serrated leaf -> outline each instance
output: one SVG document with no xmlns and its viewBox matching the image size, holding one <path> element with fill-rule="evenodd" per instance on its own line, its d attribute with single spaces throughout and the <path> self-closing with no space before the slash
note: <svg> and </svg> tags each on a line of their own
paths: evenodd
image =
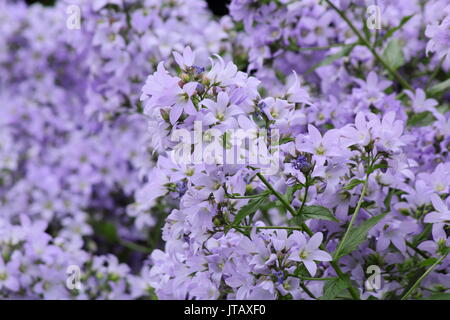
<svg viewBox="0 0 450 320">
<path fill-rule="evenodd" d="M 414 14 L 407 16 L 402 19 L 399 25 L 387 31 L 384 37 L 383 36 L 383 41 L 389 39 L 393 34 L 404 26 L 415 14 Z"/>
<path fill-rule="evenodd" d="M 450 79 L 447 79 L 447 80 L 435 85 L 428 90 L 427 91 L 428 94 L 431 95 L 437 95 L 450 89 Z"/>
<path fill-rule="evenodd" d="M 349 281 L 348 277 L 344 278 L 338 278 L 331 280 L 327 281 L 323 289 L 323 295 L 320 300 L 331 300 L 335 298 L 344 290 L 350 287 L 351 285 L 350 281 Z"/>
<path fill-rule="evenodd" d="M 305 206 L 302 211 L 301 213 L 301 217 L 305 220 L 310 219 L 315 219 L 332 221 L 339 222 L 339 221 L 328 208 L 321 206 L 315 205 L 311 205 L 313 206 Z"/>
<path fill-rule="evenodd" d="M 310 73 L 316 69 L 320 67 L 328 65 L 341 58 L 349 55 L 354 48 L 357 44 L 358 43 L 354 43 L 354 44 L 347 45 L 342 48 L 342 50 L 335 54 L 327 56 L 326 58 L 309 69 L 306 73 L 306 74 Z"/>
<path fill-rule="evenodd" d="M 386 48 L 383 53 L 383 57 L 385 61 L 391 68 L 395 70 L 402 66 L 404 63 L 404 56 L 402 48 L 403 47 L 399 39 L 392 39 L 388 44 Z"/>
<path fill-rule="evenodd" d="M 363 184 L 364 182 L 363 180 L 357 179 L 353 179 L 342 189 L 347 190 L 351 190 L 360 184 Z"/>
<path fill-rule="evenodd" d="M 233 220 L 233 225 L 239 225 L 240 222 L 249 215 L 255 213 L 264 202 L 267 198 L 270 195 L 266 193 L 261 195 L 261 197 L 250 200 L 247 204 L 240 209 L 236 215 L 234 221 Z"/>
<path fill-rule="evenodd" d="M 335 260 L 352 252 L 357 249 L 360 244 L 367 240 L 367 235 L 370 229 L 371 229 L 386 216 L 387 213 L 384 213 L 377 216 L 372 217 L 362 223 L 357 227 L 351 229 L 348 236 L 343 244 L 338 256 L 335 256 L 334 259 Z"/>
<path fill-rule="evenodd" d="M 407 124 L 409 126 L 416 126 L 420 127 L 429 125 L 435 121 L 436 119 L 430 111 L 423 111 L 425 112 L 417 113 L 414 114 L 408 119 Z"/>
</svg>

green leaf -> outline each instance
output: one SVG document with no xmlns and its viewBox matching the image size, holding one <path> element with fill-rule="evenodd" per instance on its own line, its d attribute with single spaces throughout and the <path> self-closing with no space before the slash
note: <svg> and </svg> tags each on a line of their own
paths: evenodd
<svg viewBox="0 0 450 320">
<path fill-rule="evenodd" d="M 391 204 L 392 198 L 395 192 L 395 190 L 391 188 L 390 187 L 388 194 L 383 202 L 386 208 L 385 211 L 388 212 L 391 210 Z"/>
<path fill-rule="evenodd" d="M 363 31 L 365 36 L 365 39 L 370 40 L 371 36 L 370 31 L 367 25 L 367 20 L 365 16 L 362 16 Z"/>
<path fill-rule="evenodd" d="M 427 297 L 420 300 L 450 300 L 450 293 L 437 293 Z"/>
<path fill-rule="evenodd" d="M 305 220 L 310 219 L 315 219 L 332 221 L 339 222 L 339 221 L 328 208 L 321 206 L 315 205 L 311 205 L 313 206 L 305 206 L 302 211 L 301 213 L 301 217 Z"/>
<path fill-rule="evenodd" d="M 251 214 L 255 213 L 267 198 L 270 195 L 267 193 L 261 195 L 261 197 L 250 200 L 247 204 L 240 209 L 236 215 L 234 221 L 233 220 L 233 225 L 239 225 L 240 222 L 246 217 Z"/>
<path fill-rule="evenodd" d="M 347 190 L 351 190 L 357 186 L 357 185 L 365 183 L 363 182 L 365 181 L 358 179 L 353 179 L 342 189 Z"/>
<path fill-rule="evenodd" d="M 442 254 L 449 254 L 450 252 L 450 247 L 448 247 L 446 246 L 445 248 L 441 249 Z"/>
<path fill-rule="evenodd" d="M 375 165 L 370 168 L 369 167 L 368 174 L 370 174 L 377 170 L 378 169 L 387 169 L 388 167 L 388 166 L 387 162 L 381 162 Z"/>
<path fill-rule="evenodd" d="M 402 66 L 405 62 L 404 60 L 404 56 L 402 48 L 403 47 L 400 41 L 400 40 L 395 38 L 390 41 L 387 46 L 383 53 L 383 57 L 386 62 L 391 68 L 395 70 Z"/>
<path fill-rule="evenodd" d="M 320 67 L 328 65 L 341 58 L 349 55 L 354 48 L 357 44 L 358 43 L 354 43 L 354 44 L 347 45 L 343 47 L 341 51 L 335 54 L 327 56 L 326 58 L 309 69 L 306 73 L 307 74 L 312 72 L 316 69 Z"/>
<path fill-rule="evenodd" d="M 448 79 L 444 81 L 436 85 L 435 85 L 428 90 L 427 93 L 432 96 L 437 95 L 446 91 L 449 89 L 450 89 L 450 79 Z"/>
<path fill-rule="evenodd" d="M 335 256 L 334 259 L 335 260 L 352 252 L 357 249 L 360 244 L 367 240 L 367 235 L 369 230 L 371 229 L 386 216 L 387 213 L 384 213 L 377 216 L 372 217 L 362 223 L 357 227 L 351 229 L 349 233 L 345 243 L 343 244 L 342 248 L 339 253 L 339 256 Z"/>
<path fill-rule="evenodd" d="M 414 15 L 414 14 L 407 16 L 402 19 L 399 25 L 387 31 L 384 37 L 383 36 L 383 41 L 384 41 L 390 38 L 393 34 L 404 26 Z"/>
<path fill-rule="evenodd" d="M 331 280 L 327 281 L 325 285 L 324 284 L 323 295 L 320 300 L 331 300 L 335 298 L 344 290 L 350 287 L 352 285 L 351 284 L 347 275 L 345 278 L 338 278 Z"/>
<path fill-rule="evenodd" d="M 429 258 L 425 260 L 420 263 L 420 267 L 426 267 L 431 265 L 435 263 L 438 259 L 432 257 L 430 258 Z"/>
<path fill-rule="evenodd" d="M 112 243 L 117 242 L 119 238 L 118 235 L 116 226 L 112 223 L 110 222 L 98 222 L 93 225 L 96 234 L 103 236 L 107 241 Z"/>
<path fill-rule="evenodd" d="M 408 118 L 407 125 L 410 126 L 419 126 L 417 127 L 427 126 L 434 122 L 436 119 L 430 111 L 423 111 L 425 112 L 417 113 L 413 114 L 412 116 Z"/>
<path fill-rule="evenodd" d="M 427 239 L 432 229 L 432 224 L 426 224 L 426 225 L 423 231 L 419 234 L 414 237 L 412 241 L 412 245 L 415 247 L 419 246 L 418 245 L 418 244 Z"/>
<path fill-rule="evenodd" d="M 295 186 L 290 186 L 288 187 L 285 195 L 284 196 L 288 203 L 291 203 L 293 199 L 294 193 L 298 190 L 302 188 L 302 186 L 300 185 L 293 185 Z"/>
<path fill-rule="evenodd" d="M 275 74 L 278 79 L 281 83 L 285 83 L 286 81 L 286 75 L 282 72 L 278 70 L 275 70 Z"/>
<path fill-rule="evenodd" d="M 295 139 L 291 137 L 285 137 L 281 139 L 280 138 L 279 145 L 280 145 L 291 142 L 295 141 Z"/>
</svg>

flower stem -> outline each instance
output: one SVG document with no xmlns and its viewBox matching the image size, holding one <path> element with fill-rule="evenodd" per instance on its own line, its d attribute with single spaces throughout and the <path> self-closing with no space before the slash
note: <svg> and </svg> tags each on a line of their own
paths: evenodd
<svg viewBox="0 0 450 320">
<path fill-rule="evenodd" d="M 286 209 L 290 212 L 295 216 L 298 213 L 290 205 L 283 196 L 276 191 L 273 187 L 264 177 L 261 173 L 257 173 L 257 175 L 260 179 L 275 196 L 285 205 Z M 330 261 L 331 265 L 336 272 L 340 279 L 344 279 L 345 275 L 336 262 Z M 358 290 L 351 286 L 347 288 L 351 295 L 355 300 L 359 300 L 359 295 Z M 313 233 L 305 223 L 301 221 L 300 225 L 303 230 L 311 237 Z M 322 250 L 326 251 L 326 249 L 322 243 L 319 247 Z"/>
<path fill-rule="evenodd" d="M 316 47 L 300 47 L 294 44 L 290 44 L 287 48 L 289 50 L 297 52 L 298 51 L 319 51 L 328 50 L 332 48 L 345 46 L 345 44 L 341 43 L 337 43 L 339 44 L 333 44 L 328 46 Z"/>
<path fill-rule="evenodd" d="M 275 226 L 260 226 L 262 227 L 254 226 L 239 226 L 239 228 L 252 229 L 252 228 L 261 229 L 280 229 L 293 230 L 297 230 L 301 231 L 303 229 L 299 227 L 293 227 Z"/>
<path fill-rule="evenodd" d="M 119 242 L 122 246 L 127 248 L 133 251 L 149 254 L 151 253 L 151 251 L 150 249 L 146 247 L 123 239 L 119 239 Z"/>
<path fill-rule="evenodd" d="M 448 254 L 447 252 L 445 255 L 444 255 L 439 259 L 432 265 L 425 272 L 413 285 L 403 296 L 401 299 L 402 300 L 406 300 L 414 291 L 419 285 L 424 278 L 433 271 L 434 268 L 438 265 L 445 259 Z"/>
<path fill-rule="evenodd" d="M 358 214 L 360 210 L 367 188 L 369 174 L 367 174 L 363 184 L 363 188 L 362 189 L 361 194 L 356 207 L 349 224 L 345 233 L 343 237 L 338 246 L 334 255 L 335 259 L 339 257 L 339 254 L 342 249 L 355 221 Z"/>
<path fill-rule="evenodd" d="M 300 286 L 305 292 L 305 293 L 313 299 L 316 300 L 318 300 L 318 298 L 307 288 L 305 284 L 301 283 L 300 282 Z"/>
<path fill-rule="evenodd" d="M 350 20 L 345 14 L 345 13 L 338 8 L 329 0 L 324 1 L 335 10 L 348 25 L 352 30 L 358 38 L 361 43 L 368 48 L 373 55 L 393 77 L 397 79 L 402 86 L 403 87 L 412 91 L 415 91 L 410 84 L 395 70 L 388 65 L 384 60 L 377 52 L 366 38 L 362 36 L 362 35 L 353 24 Z"/>
<path fill-rule="evenodd" d="M 226 194 L 225 197 L 231 199 L 251 199 L 260 198 L 261 196 L 261 194 L 254 195 L 240 196 L 235 196 L 230 194 Z"/>
<path fill-rule="evenodd" d="M 439 72 L 442 67 L 443 64 L 445 60 L 445 57 L 443 57 L 440 61 L 435 69 L 431 75 L 428 79 L 425 85 L 425 88 L 429 88 L 432 82 Z"/>
<path fill-rule="evenodd" d="M 322 281 L 335 280 L 338 278 L 334 277 L 326 277 L 322 278 L 310 277 L 298 275 L 290 274 L 288 274 L 288 276 L 298 278 L 302 280 L 309 281 Z"/>
<path fill-rule="evenodd" d="M 278 198 L 290 213 L 294 216 L 298 215 L 297 214 L 296 210 L 290 206 L 290 205 L 284 197 L 274 189 L 272 185 L 268 182 L 262 174 L 258 172 L 256 175 L 258 176 L 258 177 L 268 189 L 272 192 L 274 196 Z"/>
<path fill-rule="evenodd" d="M 306 176 L 305 187 L 305 191 L 302 203 L 300 209 L 298 210 L 298 214 L 301 215 L 306 202 L 307 201 L 308 191 L 310 185 L 309 174 Z"/>
</svg>

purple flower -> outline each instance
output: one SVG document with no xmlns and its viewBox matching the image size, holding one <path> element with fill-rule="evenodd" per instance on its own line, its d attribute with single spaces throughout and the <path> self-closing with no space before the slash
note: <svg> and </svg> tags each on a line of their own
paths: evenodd
<svg viewBox="0 0 450 320">
<path fill-rule="evenodd" d="M 322 242 L 323 236 L 320 232 L 316 233 L 307 241 L 305 237 L 302 232 L 295 232 L 288 238 L 292 245 L 292 247 L 290 250 L 290 255 L 288 259 L 294 261 L 298 262 L 302 262 L 311 275 L 313 277 L 316 273 L 317 267 L 315 261 L 331 261 L 332 259 L 331 255 L 326 252 L 322 250 L 318 249 Z"/>
<path fill-rule="evenodd" d="M 404 91 L 410 98 L 412 100 L 411 105 L 414 111 L 418 113 L 426 111 L 430 111 L 434 113 L 435 111 L 434 107 L 439 103 L 436 100 L 432 99 L 427 99 L 424 90 L 420 88 L 418 88 L 415 94 L 409 90 Z"/>
<path fill-rule="evenodd" d="M 207 99 L 204 100 L 200 103 L 207 108 L 206 114 L 203 120 L 205 125 L 210 125 L 219 123 L 224 125 L 225 128 L 231 128 L 236 127 L 237 124 L 234 116 L 241 114 L 242 110 L 238 106 L 234 105 L 229 105 L 229 99 L 228 94 L 224 92 L 220 92 L 217 97 L 217 102 Z"/>
<path fill-rule="evenodd" d="M 195 55 L 192 50 L 188 45 L 187 47 L 185 47 L 183 51 L 183 55 L 181 55 L 177 52 L 173 53 L 175 60 L 180 67 L 184 70 L 188 68 L 193 66 L 195 59 Z"/>
<path fill-rule="evenodd" d="M 301 136 L 297 137 L 296 142 L 296 149 L 302 152 L 306 152 L 312 154 L 314 159 L 320 164 L 324 163 L 327 157 L 337 157 L 342 155 L 338 142 L 339 142 L 340 132 L 337 130 L 329 130 L 322 136 L 318 129 L 312 125 L 308 125 L 308 136 Z"/>
<path fill-rule="evenodd" d="M 18 261 L 14 261 L 6 262 L 0 257 L 0 291 L 1 291 L 3 287 L 10 290 L 14 292 L 16 292 L 20 289 L 19 282 L 17 277 L 19 270 L 19 265 Z"/>
<path fill-rule="evenodd" d="M 309 169 L 311 165 L 305 156 L 299 155 L 296 159 L 292 161 L 293 168 L 300 171 L 307 170 Z"/>
<path fill-rule="evenodd" d="M 430 52 L 436 52 L 439 59 L 445 58 L 445 64 L 447 67 L 450 66 L 450 37 L 448 31 L 450 24 L 450 16 L 447 15 L 440 23 L 435 23 L 428 25 L 426 29 L 425 34 L 430 39 L 426 46 L 426 50 L 427 54 Z"/>
<path fill-rule="evenodd" d="M 431 201 L 436 211 L 430 213 L 425 216 L 424 222 L 429 223 L 450 223 L 450 211 L 447 206 L 438 195 L 434 194 L 432 195 L 431 196 Z"/>
</svg>

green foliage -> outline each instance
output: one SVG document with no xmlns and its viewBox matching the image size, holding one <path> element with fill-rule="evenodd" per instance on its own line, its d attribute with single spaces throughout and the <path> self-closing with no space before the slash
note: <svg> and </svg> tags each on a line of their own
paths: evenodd
<svg viewBox="0 0 450 320">
<path fill-rule="evenodd" d="M 416 113 L 409 117 L 407 123 L 408 126 L 419 126 L 417 127 L 427 126 L 434 122 L 436 119 L 430 111 L 425 111 L 420 113 Z"/>
<path fill-rule="evenodd" d="M 269 195 L 268 193 L 265 193 L 260 196 L 262 197 L 255 198 L 249 201 L 249 203 L 242 207 L 237 213 L 233 222 L 233 225 L 239 225 L 240 222 L 248 216 L 256 212 L 263 203 L 265 202 Z"/>
<path fill-rule="evenodd" d="M 430 296 L 426 298 L 420 299 L 423 300 L 450 300 L 450 292 L 446 293 L 437 293 Z"/>
<path fill-rule="evenodd" d="M 94 229 L 96 234 L 100 235 L 105 238 L 108 242 L 113 243 L 117 242 L 120 240 L 119 239 L 116 226 L 111 222 L 106 221 L 102 221 L 93 224 Z"/>
<path fill-rule="evenodd" d="M 347 190 L 351 190 L 357 186 L 364 183 L 364 181 L 359 179 L 353 179 L 342 189 Z"/>
<path fill-rule="evenodd" d="M 400 40 L 395 38 L 390 41 L 389 42 L 386 48 L 383 53 L 383 58 L 388 65 L 394 70 L 398 69 L 400 67 L 405 63 L 403 51 L 403 45 L 402 45 Z"/>
<path fill-rule="evenodd" d="M 328 65 L 343 57 L 345 57 L 349 55 L 358 43 L 353 43 L 355 44 L 350 44 L 343 47 L 338 53 L 331 55 L 327 57 L 323 60 L 312 67 L 306 72 L 307 74 L 312 72 L 316 69 L 320 67 Z"/>
<path fill-rule="evenodd" d="M 330 221 L 339 222 L 339 221 L 328 208 L 321 206 L 317 205 L 313 205 L 311 206 L 305 206 L 302 211 L 301 216 L 303 220 L 313 219 L 326 220 Z"/>
<path fill-rule="evenodd" d="M 349 235 L 346 240 L 343 244 L 338 256 L 335 256 L 334 259 L 335 260 L 352 252 L 357 249 L 360 244 L 367 240 L 367 235 L 369 230 L 371 229 L 386 216 L 386 213 L 373 217 L 367 220 L 362 223 L 357 227 L 351 229 Z"/>
<path fill-rule="evenodd" d="M 327 281 L 325 285 L 324 284 L 323 295 L 320 300 L 330 300 L 334 299 L 344 290 L 350 287 L 351 287 L 351 283 L 347 274 L 345 277 L 335 279 Z"/>
<path fill-rule="evenodd" d="M 391 37 L 394 33 L 402 28 L 414 15 L 415 14 L 404 17 L 401 21 L 399 25 L 387 31 L 385 35 L 382 40 L 385 41 Z"/>
<path fill-rule="evenodd" d="M 427 93 L 430 95 L 435 96 L 433 95 L 438 95 L 447 91 L 450 90 L 450 79 L 448 79 L 436 85 L 435 85 L 428 90 Z"/>
</svg>

